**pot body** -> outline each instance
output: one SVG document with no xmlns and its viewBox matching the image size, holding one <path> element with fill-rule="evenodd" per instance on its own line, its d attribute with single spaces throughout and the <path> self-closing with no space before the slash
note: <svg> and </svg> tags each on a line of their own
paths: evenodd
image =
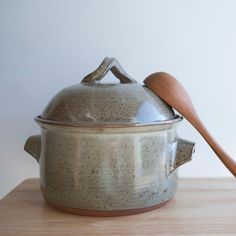
<svg viewBox="0 0 236 236">
<path fill-rule="evenodd" d="M 112 211 L 144 208 L 156 205 L 164 202 L 172 198 L 176 191 L 177 185 L 177 170 L 171 171 L 176 153 L 176 132 L 175 125 L 162 125 L 142 127 L 112 128 L 100 128 L 66 127 L 43 124 L 41 138 L 41 152 L 39 160 L 40 168 L 40 178 L 41 188 L 44 198 L 50 203 L 68 208 L 74 208 L 98 211 Z"/>
<path fill-rule="evenodd" d="M 48 203 L 62 210 L 85 215 L 111 216 L 137 213 L 153 209 L 163 204 L 173 197 L 177 188 L 177 167 L 190 160 L 193 152 L 194 144 L 176 137 L 176 123 L 131 127 L 76 127 L 46 124 L 47 123 L 40 123 L 42 130 L 41 136 L 31 136 L 26 143 L 25 150 L 29 152 L 38 160 L 40 167 L 40 181 L 42 194 Z"/>
</svg>

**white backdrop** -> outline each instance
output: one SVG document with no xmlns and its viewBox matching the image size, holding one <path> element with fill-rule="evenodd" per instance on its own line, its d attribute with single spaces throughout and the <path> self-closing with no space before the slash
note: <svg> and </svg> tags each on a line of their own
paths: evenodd
<svg viewBox="0 0 236 236">
<path fill-rule="evenodd" d="M 202 119 L 211 132 L 228 152 L 236 157 L 235 133 L 236 129 L 235 121 L 236 113 L 235 105 L 236 99 L 236 1 L 197 0 L 193 1 L 183 0 L 121 0 L 88 0 L 84 1 L 58 0 L 20 0 L 0 0 L 0 132 L 0 198 L 24 179 L 38 176 L 38 166 L 35 160 L 23 151 L 24 143 L 28 136 L 39 133 L 39 128 L 32 118 L 39 114 L 53 95 L 62 88 L 78 82 L 88 73 L 95 69 L 105 56 L 113 56 L 117 58 L 128 73 L 141 83 L 146 76 L 156 71 L 165 71 L 174 75 L 186 88 L 190 94 Z M 231 176 L 200 136 L 185 120 L 179 127 L 179 136 L 196 142 L 196 151 L 193 161 L 180 168 L 180 177 L 200 177 Z"/>
</svg>

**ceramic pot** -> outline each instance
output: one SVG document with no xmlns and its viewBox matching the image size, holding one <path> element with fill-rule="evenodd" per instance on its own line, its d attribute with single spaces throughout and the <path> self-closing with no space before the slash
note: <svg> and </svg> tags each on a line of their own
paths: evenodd
<svg viewBox="0 0 236 236">
<path fill-rule="evenodd" d="M 165 103 L 148 89 L 140 85 L 124 72 L 115 58 L 106 58 L 99 68 L 84 78 L 81 83 L 67 88 L 58 93 L 49 103 L 41 115 L 35 118 L 42 130 L 41 135 L 30 136 L 25 145 L 25 150 L 31 154 L 40 164 L 40 183 L 43 196 L 49 204 L 64 211 L 83 215 L 114 216 L 138 213 L 154 209 L 164 204 L 174 196 L 177 186 L 177 167 L 190 160 L 194 149 L 194 143 L 179 138 L 176 133 L 176 126 L 183 118 L 174 114 L 172 108 Z M 120 83 L 112 84 L 96 83 L 110 70 L 119 78 Z"/>
</svg>

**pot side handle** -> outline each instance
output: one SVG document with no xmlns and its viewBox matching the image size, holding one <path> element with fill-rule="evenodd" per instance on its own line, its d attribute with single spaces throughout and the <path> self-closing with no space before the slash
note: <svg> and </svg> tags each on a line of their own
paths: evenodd
<svg viewBox="0 0 236 236">
<path fill-rule="evenodd" d="M 39 135 L 32 135 L 34 136 L 30 136 L 27 140 L 24 146 L 24 150 L 27 152 L 37 160 L 38 163 L 39 161 L 41 150 L 41 136 Z"/>
<path fill-rule="evenodd" d="M 192 156 L 195 151 L 195 143 L 192 142 L 178 137 L 177 140 L 177 142 L 175 142 L 175 158 L 172 165 L 170 169 L 170 173 L 172 172 L 180 166 L 187 162 L 188 162 L 192 160 Z"/>
</svg>

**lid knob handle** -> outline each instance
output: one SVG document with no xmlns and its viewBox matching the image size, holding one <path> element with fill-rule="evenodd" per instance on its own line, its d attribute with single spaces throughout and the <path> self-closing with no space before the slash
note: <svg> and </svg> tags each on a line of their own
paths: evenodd
<svg viewBox="0 0 236 236">
<path fill-rule="evenodd" d="M 110 71 L 112 72 L 114 76 L 115 76 L 119 79 L 121 83 L 136 83 L 136 81 L 129 76 L 124 70 L 121 66 L 119 62 L 114 58 L 106 57 L 96 70 L 84 77 L 84 78 L 82 81 L 82 83 L 94 83 L 95 81 L 99 81 Z"/>
</svg>

